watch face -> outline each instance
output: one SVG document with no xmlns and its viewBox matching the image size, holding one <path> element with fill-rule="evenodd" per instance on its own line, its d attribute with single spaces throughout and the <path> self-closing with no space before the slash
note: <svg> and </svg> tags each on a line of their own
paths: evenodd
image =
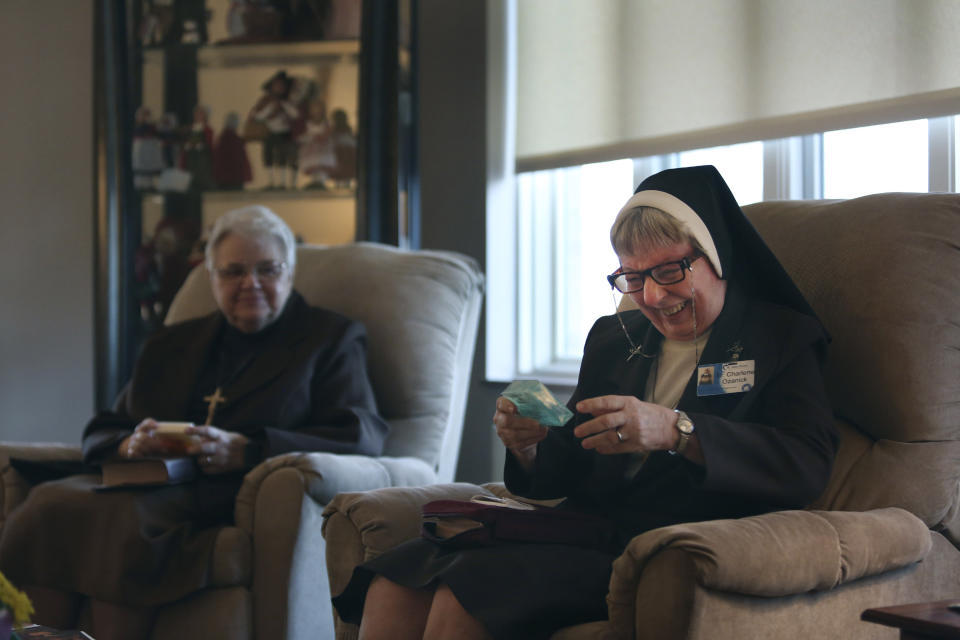
<svg viewBox="0 0 960 640">
<path fill-rule="evenodd" d="M 694 426 L 692 422 L 684 413 L 680 413 L 677 424 L 677 427 L 680 432 L 687 435 L 692 434 L 694 430 Z"/>
</svg>

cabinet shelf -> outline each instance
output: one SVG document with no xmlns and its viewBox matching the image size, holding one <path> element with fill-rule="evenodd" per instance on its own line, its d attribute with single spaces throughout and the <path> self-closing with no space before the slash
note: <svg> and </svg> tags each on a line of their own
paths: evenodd
<svg viewBox="0 0 960 640">
<path fill-rule="evenodd" d="M 318 62 L 357 62 L 360 51 L 360 41 L 355 39 L 260 43 L 252 44 L 221 44 L 197 46 L 197 67 L 208 69 L 242 67 L 246 66 L 314 64 Z M 162 65 L 166 48 L 157 47 L 143 50 L 145 65 Z"/>
<path fill-rule="evenodd" d="M 328 189 L 257 189 L 235 190 L 212 190 L 201 192 L 202 199 L 206 203 L 251 203 L 259 199 L 282 200 L 323 200 L 352 199 L 356 197 L 356 190 L 352 188 L 330 188 Z M 170 194 L 183 195 L 176 192 L 145 190 L 138 191 L 141 198 L 162 202 L 164 197 Z"/>
<path fill-rule="evenodd" d="M 314 189 L 264 189 L 211 191 L 203 192 L 203 201 L 214 203 L 220 202 L 227 203 L 246 203 L 255 201 L 259 198 L 274 200 L 317 200 L 340 199 L 353 199 L 356 195 L 355 189 L 346 188 L 335 188 L 326 190 Z"/>
</svg>

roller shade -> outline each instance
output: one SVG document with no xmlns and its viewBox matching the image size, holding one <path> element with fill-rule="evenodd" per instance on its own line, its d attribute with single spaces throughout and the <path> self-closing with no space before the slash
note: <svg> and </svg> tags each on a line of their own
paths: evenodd
<svg viewBox="0 0 960 640">
<path fill-rule="evenodd" d="M 518 0 L 517 9 L 517 171 L 566 166 L 902 120 L 960 113 L 960 0 Z"/>
</svg>

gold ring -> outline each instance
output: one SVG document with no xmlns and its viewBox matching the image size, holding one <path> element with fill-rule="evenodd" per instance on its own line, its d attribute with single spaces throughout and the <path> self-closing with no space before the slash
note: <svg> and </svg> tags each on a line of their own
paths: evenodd
<svg viewBox="0 0 960 640">
<path fill-rule="evenodd" d="M 626 440 L 625 439 L 622 435 L 619 428 L 618 428 L 614 430 L 620 443 L 624 442 Z"/>
</svg>

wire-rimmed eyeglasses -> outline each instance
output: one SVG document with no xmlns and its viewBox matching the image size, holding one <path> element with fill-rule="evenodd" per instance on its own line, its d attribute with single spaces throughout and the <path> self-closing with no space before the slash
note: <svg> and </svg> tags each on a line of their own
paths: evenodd
<svg viewBox="0 0 960 640">
<path fill-rule="evenodd" d="M 611 287 L 622 293 L 633 293 L 642 291 L 647 277 L 652 278 L 658 285 L 666 285 L 675 284 L 684 280 L 686 271 L 691 269 L 691 264 L 702 256 L 684 257 L 678 261 L 667 262 L 642 271 L 624 271 L 620 269 L 606 277 Z"/>
<path fill-rule="evenodd" d="M 264 261 L 253 265 L 246 265 L 238 263 L 233 263 L 223 267 L 218 267 L 214 269 L 216 276 L 222 280 L 229 282 L 236 282 L 245 279 L 248 274 L 252 274 L 256 276 L 259 281 L 273 281 L 280 277 L 284 272 L 286 268 L 286 262 Z"/>
</svg>

